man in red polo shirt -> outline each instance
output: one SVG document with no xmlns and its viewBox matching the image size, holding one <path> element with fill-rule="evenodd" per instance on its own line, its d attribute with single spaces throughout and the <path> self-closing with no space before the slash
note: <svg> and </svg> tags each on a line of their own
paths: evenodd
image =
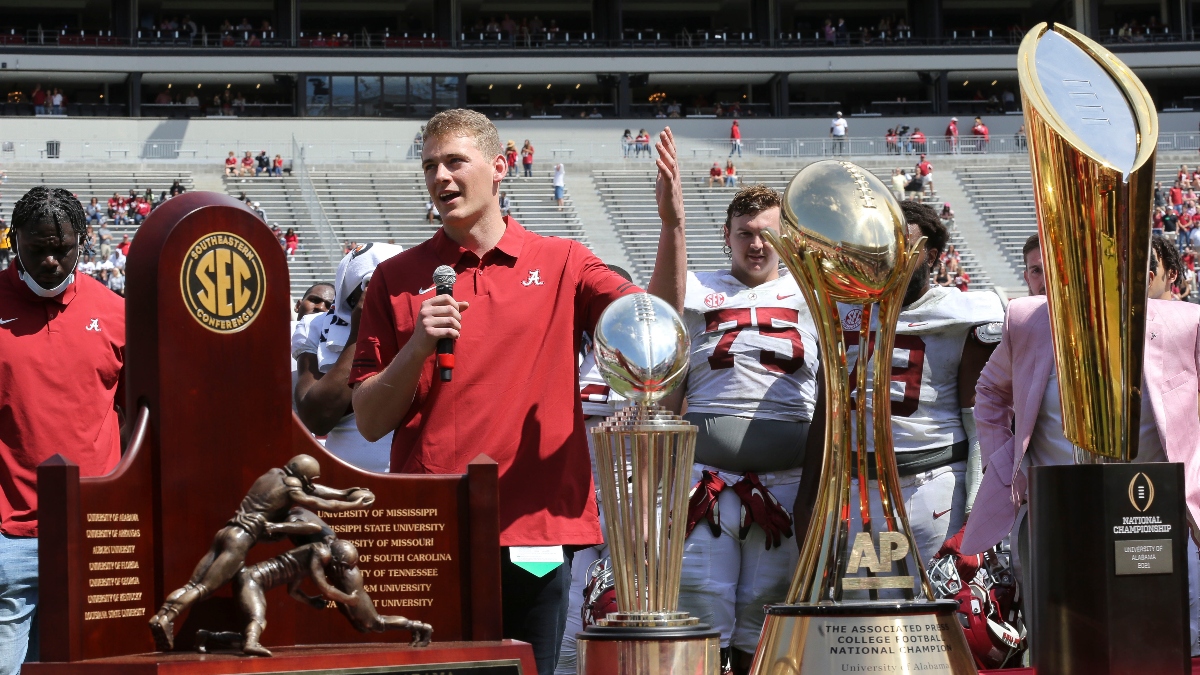
<svg viewBox="0 0 1200 675">
<path fill-rule="evenodd" d="M 388 260 L 377 268 L 364 302 L 350 382 L 359 431 L 372 442 L 394 429 L 391 471 L 419 473 L 465 473 L 467 463 L 482 452 L 499 463 L 504 635 L 532 643 L 540 675 L 552 673 L 564 627 L 572 550 L 601 543 L 577 379 L 576 359 L 582 331 L 591 331 L 601 312 L 616 298 L 638 290 L 578 242 L 534 234 L 500 212 L 497 195 L 508 168 L 497 131 L 487 117 L 468 110 L 448 110 L 433 117 L 424 130 L 422 154 L 426 186 L 444 225 L 431 239 Z M 682 306 L 686 269 L 683 199 L 673 137 L 668 129 L 660 135 L 656 193 L 662 226 L 656 263 L 649 289 L 678 308 Z M 456 363 L 451 382 L 437 380 L 433 355 L 439 338 L 454 338 Z M 439 265 L 450 265 L 458 273 L 453 295 L 434 295 L 432 274 Z"/>
<path fill-rule="evenodd" d="M 80 239 L 85 230 L 85 213 L 80 203 L 66 189 L 39 187 L 31 189 L 13 208 L 11 239 L 18 261 L 0 274 L 0 460 L 5 465 L 0 474 L 0 673 L 17 673 L 23 660 L 37 660 L 36 613 L 38 582 L 37 466 L 58 452 L 79 465 L 81 476 L 103 475 L 114 469 L 120 457 L 118 393 L 123 376 L 125 329 L 123 300 L 86 274 L 75 275 Z"/>
</svg>

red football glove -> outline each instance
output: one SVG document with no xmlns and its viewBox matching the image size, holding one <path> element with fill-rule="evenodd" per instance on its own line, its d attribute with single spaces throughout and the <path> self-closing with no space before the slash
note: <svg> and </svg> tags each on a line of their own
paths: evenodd
<svg viewBox="0 0 1200 675">
<path fill-rule="evenodd" d="M 964 537 L 966 524 L 952 537 L 945 541 L 939 551 L 935 554 L 934 559 L 939 559 L 947 555 L 956 556 L 955 566 L 964 587 L 974 579 L 983 563 L 983 556 L 979 554 L 968 556 L 961 554 L 961 544 Z"/>
<path fill-rule="evenodd" d="M 685 538 L 690 535 L 701 518 L 707 520 L 714 537 L 719 537 L 721 533 L 718 495 L 726 487 L 726 483 L 716 473 L 704 470 L 701 478 L 692 489 L 690 494 Z"/>
<path fill-rule="evenodd" d="M 744 540 L 750 529 L 752 523 L 757 523 L 766 535 L 766 550 L 779 546 L 783 537 L 793 537 L 791 517 L 777 500 L 760 482 L 755 473 L 747 472 L 740 481 L 732 486 L 742 503 L 739 537 Z"/>
</svg>

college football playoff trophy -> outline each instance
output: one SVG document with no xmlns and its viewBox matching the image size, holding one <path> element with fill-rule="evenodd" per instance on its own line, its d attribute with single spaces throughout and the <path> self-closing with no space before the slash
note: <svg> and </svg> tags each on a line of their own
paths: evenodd
<svg viewBox="0 0 1200 675">
<path fill-rule="evenodd" d="M 1141 82 L 1120 60 L 1090 39 L 1064 26 L 1035 26 L 1020 44 L 1018 69 L 1025 116 L 1065 436 L 1075 447 L 1076 465 L 1035 467 L 1031 470 L 1029 525 L 1032 550 L 1032 650 L 1036 670 L 1055 673 L 1188 672 L 1187 572 L 1183 466 L 1179 463 L 1128 463 L 1137 456 L 1142 404 L 1143 344 L 1155 336 L 1146 334 L 1147 275 L 1150 243 L 1150 220 L 1158 130 L 1154 104 Z"/>
<path fill-rule="evenodd" d="M 905 289 L 924 249 L 924 238 L 908 243 L 904 216 L 889 189 L 869 172 L 849 162 L 829 161 L 811 163 L 793 178 L 784 194 L 781 235 L 763 231 L 801 287 L 820 333 L 826 401 L 826 429 L 824 457 L 816 503 L 785 604 L 769 606 L 751 672 L 755 675 L 811 675 L 848 672 L 914 672 L 976 673 L 972 658 L 954 615 L 956 602 L 934 600 L 905 514 L 892 442 L 889 386 L 873 386 L 872 423 L 867 419 L 868 359 L 874 331 L 873 383 L 890 382 L 896 323 Z M 847 370 L 846 333 L 857 332 L 860 356 L 852 374 Z M 874 453 L 868 452 L 867 434 L 874 438 Z M 851 307 L 843 320 L 838 303 Z"/>
<path fill-rule="evenodd" d="M 690 480 L 698 429 L 656 403 L 684 381 L 690 354 L 690 339 L 677 312 L 664 301 L 643 292 L 618 299 L 600 317 L 595 332 L 596 361 L 609 386 L 633 403 L 591 430 L 619 612 L 609 614 L 577 636 L 579 671 L 586 675 L 716 675 L 719 667 L 719 634 L 685 612 L 677 612 Z"/>
</svg>

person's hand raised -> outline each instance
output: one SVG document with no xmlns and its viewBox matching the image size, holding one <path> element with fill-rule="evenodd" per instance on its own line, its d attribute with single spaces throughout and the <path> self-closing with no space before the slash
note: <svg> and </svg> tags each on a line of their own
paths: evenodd
<svg viewBox="0 0 1200 675">
<path fill-rule="evenodd" d="M 682 176 L 677 157 L 677 150 L 672 131 L 668 126 L 660 134 L 656 146 L 659 156 L 656 160 L 659 171 L 656 179 L 655 192 L 659 215 L 664 226 L 678 226 L 683 224 L 685 220 L 684 198 L 682 188 Z"/>
</svg>

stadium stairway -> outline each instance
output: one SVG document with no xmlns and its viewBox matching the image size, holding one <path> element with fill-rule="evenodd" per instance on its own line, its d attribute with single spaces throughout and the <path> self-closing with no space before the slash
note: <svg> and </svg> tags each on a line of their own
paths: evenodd
<svg viewBox="0 0 1200 675">
<path fill-rule="evenodd" d="M 1006 260 L 1014 275 L 1019 278 L 1024 266 L 1022 249 L 1029 236 L 1037 232 L 1037 223 L 1030 169 L 1027 165 L 1021 166 L 974 168 L 960 168 L 955 172 L 964 192 L 989 233 L 993 244 Z M 1016 294 L 1022 295 L 1026 292 L 1022 289 Z"/>
<path fill-rule="evenodd" d="M 963 242 L 960 248 L 972 251 L 976 254 L 980 267 L 987 270 L 993 284 L 1002 289 L 1008 297 L 1023 297 L 1027 292 L 1020 273 L 1021 268 L 1014 268 L 1003 252 L 997 248 L 977 209 L 960 182 L 955 171 L 935 172 L 935 186 L 944 202 L 949 202 L 955 213 L 955 225 L 951 233 L 951 239 Z"/>
<path fill-rule="evenodd" d="M 187 191 L 195 189 L 191 171 L 163 170 L 137 167 L 126 170 L 98 170 L 76 171 L 65 170 L 41 171 L 15 170 L 7 171 L 7 180 L 0 188 L 0 210 L 9 215 L 17 200 L 30 189 L 39 185 L 65 188 L 73 193 L 85 207 L 94 196 L 107 210 L 107 201 L 115 192 L 127 197 L 131 188 L 142 194 L 149 187 L 157 198 L 170 189 L 173 181 L 179 180 Z M 119 243 L 123 235 L 135 236 L 138 227 L 131 223 L 123 225 L 116 225 L 110 222 L 108 226 L 113 235 L 113 245 Z"/>
<path fill-rule="evenodd" d="M 648 169 L 596 169 L 592 175 L 618 236 L 630 259 L 635 280 L 645 283 L 652 272 L 660 227 L 654 195 L 655 171 Z M 697 271 L 722 269 L 728 267 L 728 259 L 723 252 L 722 229 L 728 204 L 734 193 L 734 188 L 707 187 L 708 170 L 684 170 L 685 207 L 687 215 L 688 265 L 690 270 Z M 991 286 L 991 279 L 978 262 L 968 243 L 957 229 L 951 233 L 951 241 L 959 251 L 962 265 L 970 275 L 972 288 L 986 288 Z M 782 192 L 797 169 L 784 167 L 775 169 L 754 169 L 741 171 L 739 175 L 742 185 L 762 183 Z M 866 167 L 883 180 L 890 180 L 890 168 Z M 927 204 L 940 208 L 942 200 L 935 194 L 923 198 Z"/>
<path fill-rule="evenodd" d="M 295 257 L 288 262 L 291 292 L 292 297 L 299 297 L 309 286 L 320 281 L 333 282 L 333 273 L 313 249 L 316 242 L 316 234 L 309 225 L 309 218 L 303 199 L 298 178 L 286 175 L 282 178 L 265 176 L 224 179 L 224 189 L 227 194 L 240 199 L 243 195 L 259 205 L 265 214 L 269 224 L 277 225 L 285 233 L 290 228 L 294 228 L 300 238 L 300 246 Z"/>
</svg>

